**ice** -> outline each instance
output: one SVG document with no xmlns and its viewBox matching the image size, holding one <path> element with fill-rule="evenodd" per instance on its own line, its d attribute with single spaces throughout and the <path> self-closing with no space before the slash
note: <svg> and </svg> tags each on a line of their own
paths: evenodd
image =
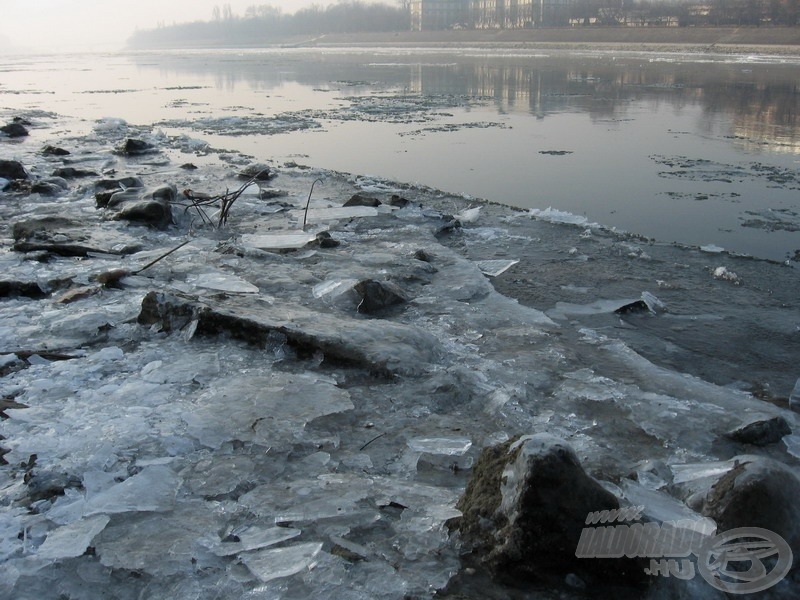
<svg viewBox="0 0 800 600">
<path fill-rule="evenodd" d="M 646 488 L 630 480 L 621 480 L 620 485 L 625 497 L 632 506 L 643 506 L 646 515 L 660 522 L 673 522 L 682 521 L 682 526 L 707 535 L 713 535 L 716 529 L 716 523 L 711 519 L 700 515 L 678 500 L 664 493 Z"/>
<path fill-rule="evenodd" d="M 311 567 L 322 548 L 322 542 L 311 542 L 282 548 L 268 549 L 240 555 L 241 560 L 256 577 L 263 582 L 267 582 L 277 579 L 291 576 Z"/>
<path fill-rule="evenodd" d="M 287 527 L 264 527 L 256 525 L 252 525 L 245 528 L 233 531 L 229 537 L 236 537 L 239 541 L 222 541 L 213 551 L 219 556 L 227 556 L 259 549 L 274 545 L 295 538 L 301 534 L 300 530 Z"/>
<path fill-rule="evenodd" d="M 94 127 L 95 131 L 100 132 L 114 132 L 126 130 L 128 127 L 127 121 L 121 118 L 105 117 L 96 121 Z"/>
<path fill-rule="evenodd" d="M 191 572 L 196 568 L 202 568 L 205 563 L 213 563 L 218 559 L 207 549 L 218 545 L 217 531 L 224 522 L 211 504 L 196 500 L 179 504 L 172 513 L 142 513 L 114 519 L 95 539 L 94 546 L 102 564 L 108 567 L 141 571 L 160 576 Z"/>
<path fill-rule="evenodd" d="M 786 436 L 781 439 L 786 446 L 787 452 L 793 456 L 800 458 L 800 435 L 796 434 L 791 434 L 793 435 Z"/>
<path fill-rule="evenodd" d="M 236 375 L 218 380 L 205 393 L 201 394 L 193 404 L 182 416 L 187 425 L 187 431 L 205 445 L 217 449 L 225 442 L 234 440 L 249 441 L 270 445 L 288 441 L 301 432 L 308 422 L 321 416 L 354 409 L 347 392 L 336 387 L 331 381 L 310 375 L 293 375 L 281 373 L 274 373 L 269 376 L 243 377 Z"/>
<path fill-rule="evenodd" d="M 492 277 L 496 277 L 503 273 L 513 266 L 519 263 L 519 260 L 490 260 L 476 261 L 476 264 L 483 274 Z"/>
<path fill-rule="evenodd" d="M 731 271 L 724 266 L 720 266 L 715 268 L 713 272 L 713 278 L 728 281 L 737 285 L 741 282 L 739 276 L 735 273 Z"/>
<path fill-rule="evenodd" d="M 478 221 L 480 214 L 481 206 L 477 207 L 471 208 L 461 211 L 453 216 L 462 223 L 474 223 Z"/>
<path fill-rule="evenodd" d="M 672 469 L 674 474 L 674 484 L 693 482 L 710 478 L 715 478 L 728 472 L 735 466 L 734 461 L 719 461 L 717 462 L 682 464 L 672 465 Z"/>
<path fill-rule="evenodd" d="M 724 248 L 713 244 L 706 245 L 700 246 L 700 250 L 704 252 L 716 254 L 724 252 Z"/>
<path fill-rule="evenodd" d="M 789 399 L 789 405 L 792 410 L 796 411 L 800 411 L 800 378 L 798 378 L 790 394 Z"/>
<path fill-rule="evenodd" d="M 329 280 L 316 285 L 312 289 L 312 295 L 316 298 L 320 298 L 326 296 L 335 297 L 348 292 L 360 281 L 357 279 L 342 279 L 340 280 Z"/>
<path fill-rule="evenodd" d="M 221 456 L 209 455 L 180 473 L 185 479 L 185 485 L 193 492 L 204 497 L 217 497 L 232 492 L 239 486 L 251 480 L 256 468 L 256 463 L 252 458 L 246 455 L 225 455 Z"/>
<path fill-rule="evenodd" d="M 111 519 L 105 515 L 97 515 L 64 526 L 50 532 L 45 541 L 39 548 L 37 552 L 37 558 L 51 560 L 81 556 L 97 534 L 103 530 Z"/>
<path fill-rule="evenodd" d="M 242 235 L 242 244 L 255 248 L 267 250 L 278 249 L 298 249 L 315 240 L 317 236 L 316 233 L 309 233 L 302 231 L 294 232 L 279 232 L 267 234 L 246 234 Z"/>
<path fill-rule="evenodd" d="M 467 452 L 472 445 L 472 441 L 467 438 L 429 438 L 419 437 L 409 439 L 407 442 L 408 447 L 415 451 L 425 453 L 437 454 L 449 456 L 460 456 Z"/>
<path fill-rule="evenodd" d="M 110 346 L 88 356 L 88 360 L 99 361 L 109 361 L 122 359 L 124 356 L 124 351 L 120 348 L 116 346 Z"/>
<path fill-rule="evenodd" d="M 529 215 L 537 219 L 549 222 L 567 224 L 593 228 L 599 228 L 598 224 L 589 222 L 586 217 L 548 207 L 547 209 L 530 209 L 528 212 Z"/>
<path fill-rule="evenodd" d="M 187 282 L 203 288 L 232 293 L 239 293 L 250 294 L 259 292 L 259 288 L 241 278 L 225 273 L 205 273 L 199 275 L 187 277 Z"/>
<path fill-rule="evenodd" d="M 379 212 L 378 208 L 363 206 L 355 206 L 351 207 L 315 208 L 308 209 L 307 222 L 311 223 L 336 220 L 377 216 Z M 304 210 L 296 210 L 289 213 L 295 218 L 301 221 L 304 217 Z"/>
<path fill-rule="evenodd" d="M 169 510 L 174 506 L 176 492 L 181 482 L 174 472 L 167 466 L 150 466 L 120 483 L 87 498 L 84 514 L 88 516 L 100 514 L 109 514 L 136 511 L 165 512 Z"/>
</svg>

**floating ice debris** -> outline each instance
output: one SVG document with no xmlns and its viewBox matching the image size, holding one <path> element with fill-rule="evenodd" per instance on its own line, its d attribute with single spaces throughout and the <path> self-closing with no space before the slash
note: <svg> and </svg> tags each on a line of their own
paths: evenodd
<svg viewBox="0 0 800 600">
<path fill-rule="evenodd" d="M 222 542 L 214 549 L 214 553 L 220 556 L 229 556 L 231 555 L 267 547 L 291 539 L 300 535 L 301 531 L 297 529 L 285 527 L 269 527 L 265 528 L 256 525 L 252 525 L 242 530 L 233 531 L 229 537 L 236 537 L 239 541 Z"/>
<path fill-rule="evenodd" d="M 105 117 L 95 121 L 94 130 L 98 132 L 107 132 L 120 131 L 128 128 L 128 123 L 122 118 Z"/>
<path fill-rule="evenodd" d="M 297 232 L 280 232 L 268 234 L 246 234 L 242 236 L 242 243 L 255 248 L 267 250 L 274 249 L 298 249 L 303 247 L 307 244 L 316 239 L 317 233 Z"/>
<path fill-rule="evenodd" d="M 315 543 L 311 542 L 282 548 L 262 550 L 240 556 L 241 560 L 256 577 L 263 582 L 268 582 L 275 579 L 291 576 L 310 567 L 323 547 L 321 542 Z"/>
<path fill-rule="evenodd" d="M 519 263 L 519 260 L 501 260 L 490 260 L 476 261 L 476 264 L 481 271 L 481 272 L 490 277 L 496 277 L 503 273 L 513 266 Z"/>
<path fill-rule="evenodd" d="M 586 217 L 548 207 L 547 209 L 529 209 L 528 214 L 536 219 L 549 222 L 576 225 L 586 227 L 591 227 L 598 228 L 598 224 L 589 222 Z"/>
<path fill-rule="evenodd" d="M 728 281 L 736 285 L 740 285 L 740 280 L 739 276 L 735 273 L 729 270 L 725 266 L 721 266 L 716 268 L 713 272 L 713 278 Z"/>
<path fill-rule="evenodd" d="M 653 294 L 647 291 L 644 291 L 641 297 L 642 301 L 646 304 L 649 310 L 653 313 L 657 313 L 657 309 L 662 310 L 666 308 L 665 303 L 658 298 Z"/>
<path fill-rule="evenodd" d="M 312 293 L 315 298 L 320 298 L 326 296 L 336 297 L 351 290 L 357 284 L 359 280 L 355 279 L 344 279 L 342 280 L 329 280 L 316 285 L 312 289 Z"/>
<path fill-rule="evenodd" d="M 259 288 L 236 276 L 224 273 L 207 273 L 188 277 L 187 282 L 191 283 L 198 287 L 215 290 L 233 293 L 259 293 Z"/>
<path fill-rule="evenodd" d="M 800 435 L 796 434 L 785 436 L 782 440 L 786 446 L 788 453 L 797 458 L 800 458 Z"/>
<path fill-rule="evenodd" d="M 700 246 L 700 250 L 704 252 L 717 254 L 723 252 L 725 248 L 712 244 Z"/>
<path fill-rule="evenodd" d="M 478 221 L 480 215 L 481 207 L 477 207 L 466 209 L 453 216 L 462 223 L 474 223 Z"/>
<path fill-rule="evenodd" d="M 146 468 L 118 484 L 87 498 L 84 514 L 88 516 L 99 514 L 109 514 L 139 511 L 156 512 L 169 511 L 174 504 L 176 492 L 181 482 L 174 472 L 167 466 L 152 466 Z"/>
<path fill-rule="evenodd" d="M 103 530 L 111 519 L 105 515 L 97 515 L 61 527 L 50 532 L 45 541 L 38 549 L 37 556 L 42 559 L 60 559 L 77 557 L 83 555 L 86 549 L 91 543 L 95 536 Z"/>
<path fill-rule="evenodd" d="M 674 483 L 676 484 L 694 481 L 707 478 L 716 477 L 723 475 L 735 467 L 734 461 L 730 461 L 723 461 L 713 462 L 672 465 L 672 469 L 674 474 Z"/>
<path fill-rule="evenodd" d="M 706 535 L 713 535 L 717 527 L 713 520 L 703 516 L 690 509 L 687 505 L 664 493 L 644 487 L 630 480 L 624 479 L 619 483 L 626 499 L 634 506 L 645 506 L 644 512 L 647 516 L 655 519 L 660 522 L 680 522 L 681 528 L 690 529 Z"/>
<path fill-rule="evenodd" d="M 471 439 L 465 438 L 438 438 L 416 437 L 408 440 L 407 444 L 410 449 L 419 452 L 452 456 L 459 456 L 467 452 L 472 445 Z"/>
</svg>

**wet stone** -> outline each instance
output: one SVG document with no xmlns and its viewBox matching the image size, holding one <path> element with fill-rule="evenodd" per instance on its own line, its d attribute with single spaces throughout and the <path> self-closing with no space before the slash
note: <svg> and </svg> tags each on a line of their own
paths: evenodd
<svg viewBox="0 0 800 600">
<path fill-rule="evenodd" d="M 28 136 L 29 134 L 28 130 L 20 123 L 13 123 L 0 127 L 0 132 L 1 132 L 11 138 L 24 137 Z"/>
<path fill-rule="evenodd" d="M 0 178 L 11 180 L 24 179 L 28 179 L 28 175 L 22 164 L 17 161 L 11 160 L 0 160 Z"/>
<path fill-rule="evenodd" d="M 355 291 L 360 295 L 361 301 L 358 306 L 358 312 L 371 315 L 379 313 L 385 309 L 408 302 L 408 298 L 404 292 L 396 285 L 390 282 L 381 282 L 373 280 L 362 280 L 354 286 Z"/>
<path fill-rule="evenodd" d="M 731 431 L 726 434 L 728 438 L 741 443 L 763 446 L 779 442 L 783 437 L 792 433 L 791 429 L 784 417 L 778 415 L 770 418 L 764 417 L 742 425 Z"/>
<path fill-rule="evenodd" d="M 46 145 L 41 151 L 43 155 L 48 156 L 65 156 L 70 155 L 70 152 L 62 148 L 50 145 Z"/>
<path fill-rule="evenodd" d="M 354 194 L 350 199 L 346 201 L 343 205 L 345 207 L 361 206 L 376 207 L 382 205 L 381 201 L 376 198 L 371 197 L 360 194 Z"/>
<path fill-rule="evenodd" d="M 117 153 L 128 156 L 138 156 L 158 152 L 157 148 L 152 144 L 143 140 L 132 138 L 127 138 L 123 144 L 117 149 Z"/>
<path fill-rule="evenodd" d="M 96 172 L 89 170 L 72 167 L 63 167 L 54 169 L 53 176 L 68 179 L 88 177 L 95 177 L 99 175 Z"/>
</svg>

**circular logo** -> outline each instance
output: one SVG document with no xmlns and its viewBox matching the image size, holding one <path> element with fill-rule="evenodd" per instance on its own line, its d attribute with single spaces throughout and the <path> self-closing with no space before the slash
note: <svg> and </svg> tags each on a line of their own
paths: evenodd
<svg viewBox="0 0 800 600">
<path fill-rule="evenodd" d="M 704 545 L 698 557 L 698 571 L 707 582 L 717 589 L 730 594 L 748 594 L 764 590 L 778 583 L 789 571 L 793 562 L 792 552 L 787 542 L 779 535 L 769 530 L 761 528 L 746 527 L 729 530 L 709 539 Z"/>
</svg>

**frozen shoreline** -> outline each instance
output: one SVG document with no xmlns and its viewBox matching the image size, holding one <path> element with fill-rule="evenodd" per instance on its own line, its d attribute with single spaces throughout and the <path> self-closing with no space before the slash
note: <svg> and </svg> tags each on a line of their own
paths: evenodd
<svg viewBox="0 0 800 600">
<path fill-rule="evenodd" d="M 236 175 L 255 158 L 213 150 L 192 139 L 165 137 L 120 121 L 101 123 L 89 137 L 58 140 L 72 155 L 42 157 L 38 146 L 21 155 L 34 180 L 47 180 L 56 167 L 78 167 L 98 174 L 68 180 L 66 189 L 53 194 L 4 193 L 3 272 L 10 280 L 39 286 L 42 297 L 26 297 L 26 285 L 0 303 L 4 352 L 41 351 L 3 355 L 2 396 L 12 402 L 1 425 L 9 464 L 0 470 L 1 591 L 11 596 L 49 598 L 79 590 L 90 598 L 109 593 L 237 598 L 258 593 L 279 597 L 430 597 L 461 569 L 460 545 L 446 527 L 480 449 L 519 434 L 548 432 L 570 441 L 585 469 L 619 495 L 651 494 L 655 510 L 677 493 L 663 477 L 703 478 L 704 467 L 748 451 L 797 468 L 797 436 L 762 447 L 740 444 L 723 435 L 747 419 L 781 415 L 795 429 L 785 382 L 754 397 L 743 381 L 718 384 L 670 367 L 679 347 L 706 322 L 763 337 L 768 345 L 793 336 L 796 272 L 786 265 L 663 244 L 611 231 L 557 211 L 526 212 L 394 182 L 291 165 L 271 165 L 278 178 L 251 189 L 233 204 L 227 226 L 217 229 L 173 201 L 172 224 L 160 229 L 105 218 L 115 211 L 96 207 L 96 180 L 138 177 L 149 191 L 167 186 L 214 194 L 243 183 Z M 58 225 L 46 242 L 97 246 L 81 258 L 11 250 L 21 236 L 9 225 L 47 216 L 80 220 L 72 229 Z M 270 233 L 298 232 L 312 181 L 323 178 L 311 197 L 311 233 L 328 232 L 300 248 L 270 248 Z M 404 301 L 364 314 L 355 282 L 388 282 L 401 290 Z M 382 205 L 333 220 L 327 218 L 355 193 L 378 199 Z M 658 477 L 629 478 L 642 460 L 664 461 Z M 153 147 L 133 157 L 111 153 L 134 137 Z M 192 242 L 139 274 L 133 273 L 188 238 Z M 101 285 L 96 275 L 126 269 L 118 285 Z M 636 337 L 665 322 L 672 338 Z M 261 198 L 258 187 L 284 190 L 271 199 Z M 613 311 L 641 299 L 645 304 L 622 314 Z M 189 160 L 201 164 L 195 171 L 178 167 Z M 558 584 L 562 597 L 581 596 Z M 43 126 L 36 136 L 52 144 Z"/>
</svg>

